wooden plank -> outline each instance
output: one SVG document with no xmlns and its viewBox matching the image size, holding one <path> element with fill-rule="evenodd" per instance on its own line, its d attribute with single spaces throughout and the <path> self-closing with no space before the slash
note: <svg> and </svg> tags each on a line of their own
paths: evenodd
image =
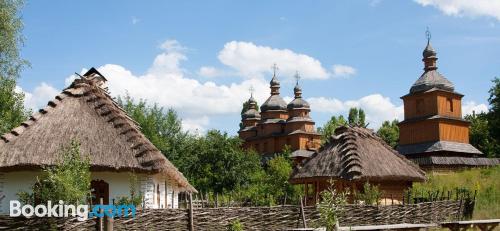
<svg viewBox="0 0 500 231">
<path fill-rule="evenodd" d="M 410 230 L 414 229 L 429 228 L 438 227 L 438 224 L 393 224 L 389 225 L 375 225 L 359 226 L 343 227 L 339 227 L 339 230 L 344 231 L 354 230 L 352 231 L 361 230 L 397 230 L 408 229 Z"/>
<path fill-rule="evenodd" d="M 463 221 L 459 221 L 445 222 L 441 223 L 441 225 L 452 224 L 489 224 L 500 223 L 500 219 L 487 219 L 485 220 L 475 220 Z"/>
</svg>

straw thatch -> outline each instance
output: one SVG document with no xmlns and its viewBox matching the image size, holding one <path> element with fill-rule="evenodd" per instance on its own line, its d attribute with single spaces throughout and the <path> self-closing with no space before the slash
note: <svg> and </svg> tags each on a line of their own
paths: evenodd
<svg viewBox="0 0 500 231">
<path fill-rule="evenodd" d="M 50 166 L 59 162 L 62 148 L 68 146 L 73 139 L 78 140 L 81 144 L 80 148 L 83 155 L 90 155 L 91 171 L 130 171 L 146 173 L 161 173 L 176 181 L 180 187 L 188 191 L 196 191 L 182 174 L 141 132 L 138 126 L 113 100 L 104 89 L 100 88 L 101 83 L 85 76 L 75 81 L 53 100 L 49 102 L 48 106 L 33 115 L 20 126 L 1 136 L 0 143 L 0 171 L 8 171 L 32 169 L 39 169 L 44 166 Z"/>
<path fill-rule="evenodd" d="M 335 134 L 321 149 L 321 150 L 310 159 L 301 167 L 296 168 L 292 174 L 291 181 L 297 183 L 306 178 L 338 178 L 346 180 L 355 180 L 362 179 L 378 181 L 392 180 L 403 181 L 421 181 L 425 180 L 425 173 L 416 165 L 398 153 L 388 145 L 371 130 L 359 127 L 340 127 L 335 130 Z"/>
</svg>

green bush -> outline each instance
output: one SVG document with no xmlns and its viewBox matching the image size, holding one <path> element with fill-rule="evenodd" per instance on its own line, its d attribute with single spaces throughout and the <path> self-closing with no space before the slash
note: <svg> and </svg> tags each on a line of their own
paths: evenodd
<svg viewBox="0 0 500 231">
<path fill-rule="evenodd" d="M 32 189 L 32 192 L 19 192 L 18 195 L 22 203 L 27 204 L 43 204 L 50 200 L 54 202 L 61 200 L 68 204 L 77 204 L 86 201 L 90 195 L 90 183 L 91 179 L 90 172 L 90 161 L 88 156 L 83 157 L 80 152 L 80 145 L 76 140 L 72 140 L 70 146 L 63 149 L 60 157 L 60 161 L 57 165 L 44 168 L 40 177 L 38 177 L 36 182 Z"/>
<path fill-rule="evenodd" d="M 371 205 L 378 204 L 381 196 L 382 194 L 378 186 L 374 185 L 371 185 L 368 181 L 364 183 L 362 192 L 359 192 L 355 191 L 354 194 L 355 200 L 361 202 L 366 205 Z"/>
<path fill-rule="evenodd" d="M 347 192 L 339 192 L 335 189 L 333 180 L 329 181 L 330 185 L 327 190 L 325 190 L 320 193 L 321 197 L 321 201 L 317 204 L 318 210 L 320 214 L 320 225 L 326 227 L 326 230 L 329 231 L 333 230 L 337 222 L 339 217 L 342 213 L 342 206 L 347 204 L 347 196 L 350 194 Z"/>
<path fill-rule="evenodd" d="M 243 225 L 241 223 L 238 219 L 231 221 L 228 228 L 226 229 L 229 231 L 243 231 L 244 229 L 243 230 Z"/>
</svg>

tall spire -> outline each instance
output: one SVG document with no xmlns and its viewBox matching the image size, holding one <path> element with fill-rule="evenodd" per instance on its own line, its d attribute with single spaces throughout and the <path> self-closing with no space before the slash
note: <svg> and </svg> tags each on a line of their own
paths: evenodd
<svg viewBox="0 0 500 231">
<path fill-rule="evenodd" d="M 423 53 L 423 57 L 422 61 L 424 62 L 424 69 L 425 71 L 436 70 L 437 68 L 437 54 L 430 42 L 431 36 L 431 34 L 428 28 L 427 27 L 426 33 L 427 41 L 427 45 L 424 50 Z"/>
<path fill-rule="evenodd" d="M 302 90 L 299 84 L 300 76 L 298 71 L 297 70 L 295 75 L 296 76 L 294 76 L 296 80 L 296 84 L 294 88 L 295 99 L 296 98 L 301 98 Z"/>
</svg>

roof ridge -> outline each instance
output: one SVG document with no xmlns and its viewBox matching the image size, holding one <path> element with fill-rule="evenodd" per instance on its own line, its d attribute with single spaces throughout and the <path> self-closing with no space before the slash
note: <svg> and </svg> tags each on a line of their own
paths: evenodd
<svg viewBox="0 0 500 231">
<path fill-rule="evenodd" d="M 349 129 L 343 131 L 340 135 L 340 139 L 336 140 L 341 142 L 341 145 L 339 146 L 340 162 L 342 168 L 343 166 L 341 175 L 345 176 L 349 179 L 355 179 L 362 175 L 362 169 L 363 169 L 358 151 L 358 146 L 356 140 L 357 136 Z"/>
</svg>

